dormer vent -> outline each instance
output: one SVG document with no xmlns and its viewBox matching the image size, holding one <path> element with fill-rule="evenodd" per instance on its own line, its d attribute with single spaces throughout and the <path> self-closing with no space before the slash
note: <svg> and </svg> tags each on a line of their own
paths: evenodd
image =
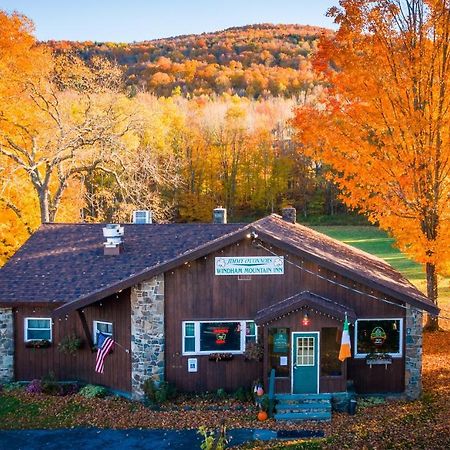
<svg viewBox="0 0 450 450">
<path fill-rule="evenodd" d="M 149 210 L 135 210 L 137 211 L 133 211 L 132 219 L 132 223 L 137 224 L 151 224 L 152 222 L 152 212 Z"/>
<path fill-rule="evenodd" d="M 103 235 L 106 240 L 104 243 L 104 255 L 111 256 L 117 255 L 123 252 L 123 243 L 124 227 L 122 227 L 118 224 L 107 224 L 103 229 Z"/>
</svg>

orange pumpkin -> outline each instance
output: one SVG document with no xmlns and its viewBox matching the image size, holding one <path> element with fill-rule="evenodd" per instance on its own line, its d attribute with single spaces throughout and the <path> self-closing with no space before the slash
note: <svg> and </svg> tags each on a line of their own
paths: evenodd
<svg viewBox="0 0 450 450">
<path fill-rule="evenodd" d="M 267 420 L 268 417 L 267 412 L 263 411 L 259 411 L 257 417 L 257 418 L 259 421 L 263 421 Z"/>
</svg>

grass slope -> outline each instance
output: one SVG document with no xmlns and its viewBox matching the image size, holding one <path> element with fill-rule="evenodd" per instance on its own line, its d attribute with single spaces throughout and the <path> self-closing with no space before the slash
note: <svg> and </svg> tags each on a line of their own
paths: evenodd
<svg viewBox="0 0 450 450">
<path fill-rule="evenodd" d="M 422 291 L 426 293 L 426 282 L 424 270 L 420 264 L 414 262 L 401 252 L 397 248 L 393 247 L 394 239 L 390 238 L 385 232 L 375 227 L 367 226 L 315 226 L 313 228 L 322 233 L 384 259 L 386 261 L 405 276 Z M 439 305 L 443 308 L 450 310 L 450 278 L 439 277 Z M 446 321 L 443 325 L 450 329 L 450 321 Z M 450 314 L 445 313 L 444 316 L 450 316 Z"/>
</svg>

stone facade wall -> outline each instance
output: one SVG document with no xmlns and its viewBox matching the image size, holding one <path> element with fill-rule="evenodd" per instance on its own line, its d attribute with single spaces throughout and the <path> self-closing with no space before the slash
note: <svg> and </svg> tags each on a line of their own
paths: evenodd
<svg viewBox="0 0 450 450">
<path fill-rule="evenodd" d="M 421 375 L 422 367 L 422 346 L 423 342 L 422 331 L 422 319 L 423 313 L 420 311 L 407 305 L 405 322 L 406 330 L 405 355 L 405 393 L 408 399 L 416 399 L 420 396 L 422 389 Z"/>
<path fill-rule="evenodd" d="M 142 384 L 146 379 L 152 378 L 157 382 L 164 380 L 164 349 L 165 345 L 164 338 L 164 275 L 162 274 L 131 288 L 131 367 L 132 397 L 140 400 L 143 396 Z"/>
<path fill-rule="evenodd" d="M 13 321 L 13 312 L 11 308 L 0 308 L 0 382 L 8 382 L 13 380 L 14 376 L 14 344 Z"/>
</svg>

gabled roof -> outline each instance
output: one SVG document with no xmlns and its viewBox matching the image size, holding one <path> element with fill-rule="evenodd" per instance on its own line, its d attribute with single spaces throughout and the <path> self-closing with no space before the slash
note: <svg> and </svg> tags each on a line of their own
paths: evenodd
<svg viewBox="0 0 450 450">
<path fill-rule="evenodd" d="M 182 256 L 206 244 L 211 244 L 216 238 L 226 236 L 243 228 L 243 224 L 124 224 L 124 252 L 116 256 L 105 256 L 103 249 L 104 238 L 102 232 L 103 224 L 44 224 L 37 230 L 0 271 L 0 302 L 56 302 L 67 303 L 89 296 L 96 292 L 108 294 L 108 288 L 118 285 L 117 290 L 127 287 L 121 284 L 153 269 Z"/>
<path fill-rule="evenodd" d="M 328 314 L 337 319 L 344 321 L 346 314 L 350 323 L 353 323 L 357 317 L 355 311 L 347 306 L 339 303 L 332 300 L 315 294 L 308 291 L 304 291 L 282 300 L 268 307 L 264 308 L 257 312 L 255 319 L 255 323 L 259 325 L 267 323 L 278 319 L 284 315 L 290 313 L 297 311 L 306 307 L 314 308 L 323 313 Z"/>
<path fill-rule="evenodd" d="M 404 302 L 411 304 L 433 314 L 438 314 L 440 309 L 399 272 L 382 259 L 334 239 L 303 225 L 289 223 L 277 215 L 273 214 L 260 220 L 253 224 L 261 239 L 267 241 L 276 246 L 287 251 L 291 251 L 303 257 L 359 283 L 361 283 Z"/>
<path fill-rule="evenodd" d="M 42 303 L 53 302 L 64 303 L 58 309 L 61 314 L 86 305 L 194 259 L 208 254 L 242 239 L 251 231 L 256 231 L 262 241 L 315 262 L 350 279 L 367 285 L 397 299 L 435 314 L 439 311 L 421 292 L 383 260 L 335 240 L 302 225 L 287 223 L 280 216 L 274 214 L 249 224 L 171 224 L 125 225 L 125 252 L 116 256 L 103 256 L 102 224 L 45 224 L 40 227 L 0 271 L 0 303 L 38 302 Z"/>
</svg>

